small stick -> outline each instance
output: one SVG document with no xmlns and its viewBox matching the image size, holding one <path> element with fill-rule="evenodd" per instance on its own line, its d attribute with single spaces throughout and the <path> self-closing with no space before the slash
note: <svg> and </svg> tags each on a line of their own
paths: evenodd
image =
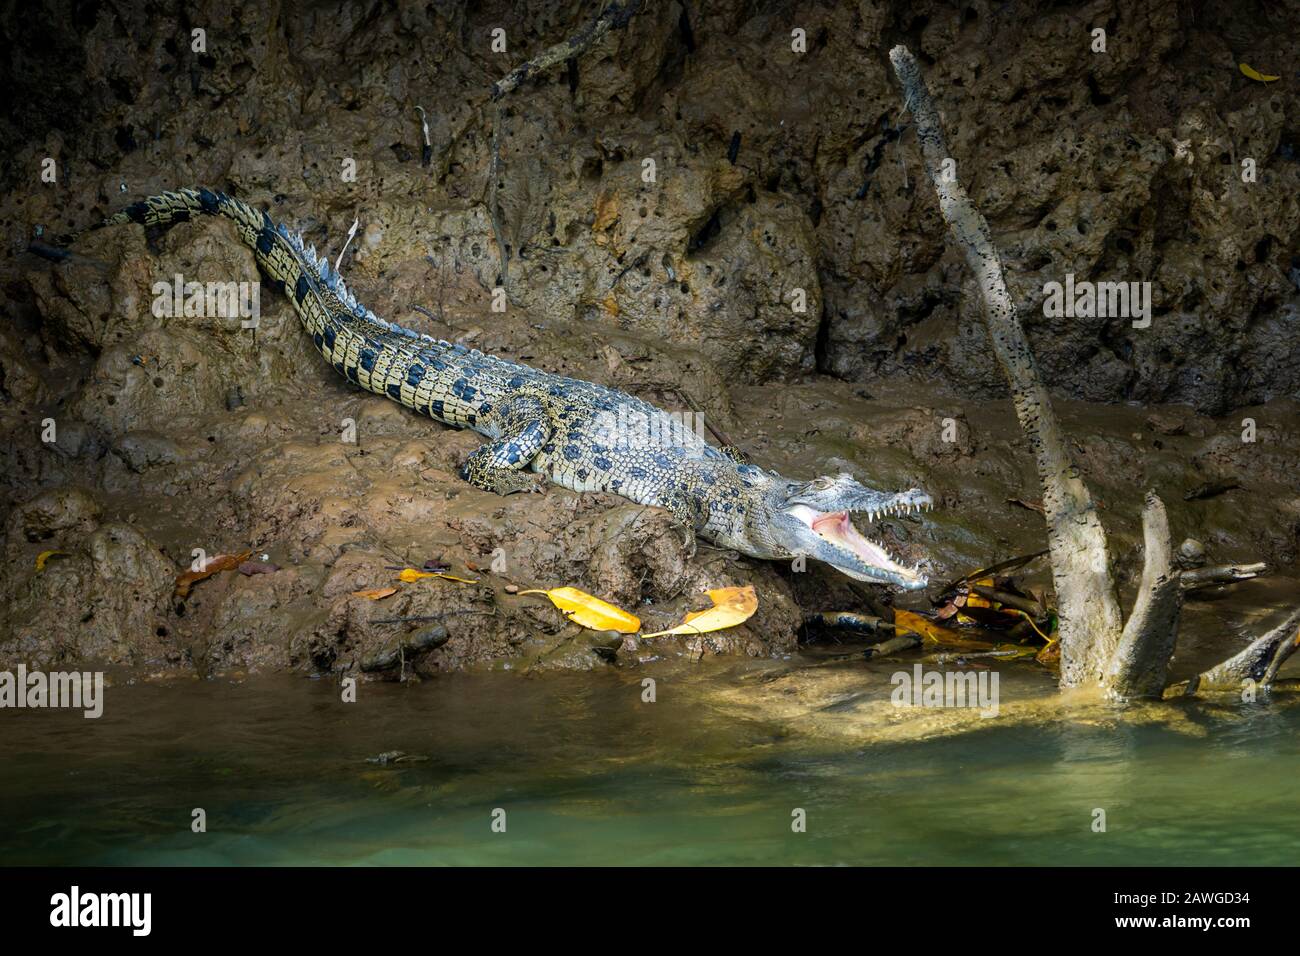
<svg viewBox="0 0 1300 956">
<path fill-rule="evenodd" d="M 426 115 L 424 109 L 418 105 L 414 108 L 420 114 L 423 136 L 423 144 L 421 162 L 421 167 L 427 167 L 431 164 L 432 154 L 432 149 L 429 128 Z"/>
<path fill-rule="evenodd" d="M 523 63 L 492 85 L 492 100 L 497 100 L 516 89 L 524 80 L 557 64 L 574 59 L 612 30 L 625 28 L 633 15 L 641 8 L 643 0 L 614 0 L 599 18 L 568 39 L 549 48 L 534 58 Z"/>
<path fill-rule="evenodd" d="M 499 105 L 495 110 L 492 122 L 489 171 L 489 209 L 494 235 L 501 261 L 501 281 L 503 289 L 508 289 L 508 277 L 509 251 L 503 238 L 498 197 L 498 184 L 500 173 L 500 156 L 499 133 L 502 115 Z"/>
<path fill-rule="evenodd" d="M 897 636 L 865 650 L 864 655 L 869 658 L 885 656 L 896 652 L 915 648 L 921 645 L 922 640 L 918 635 L 910 634 Z"/>
<path fill-rule="evenodd" d="M 334 269 L 336 273 L 339 271 L 342 259 L 347 249 L 355 235 L 359 226 L 359 219 L 354 219 L 343 248 L 336 259 Z"/>
<path fill-rule="evenodd" d="M 1181 572 L 1181 584 L 1185 590 L 1199 588 L 1217 584 L 1224 584 L 1253 579 L 1268 572 L 1268 565 L 1263 562 L 1247 564 L 1210 566 Z"/>
<path fill-rule="evenodd" d="M 865 633 L 875 633 L 881 631 L 894 632 L 895 625 L 878 617 L 854 612 L 840 611 L 807 612 L 804 618 L 805 622 L 832 628 L 840 628 Z"/>
<path fill-rule="evenodd" d="M 1044 615 L 1043 608 L 1035 601 L 999 589 L 978 585 L 971 585 L 970 590 L 974 593 L 989 600 L 996 601 L 1004 605 L 1024 612 L 1032 616 L 1036 619 L 1041 619 Z"/>
</svg>

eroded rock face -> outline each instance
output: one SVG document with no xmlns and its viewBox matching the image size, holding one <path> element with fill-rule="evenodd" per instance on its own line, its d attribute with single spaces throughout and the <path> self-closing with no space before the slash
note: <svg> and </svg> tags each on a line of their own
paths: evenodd
<svg viewBox="0 0 1300 956">
<path fill-rule="evenodd" d="M 449 639 L 403 659 L 398 672 L 479 666 L 584 667 L 669 653 L 781 654 L 796 644 L 802 608 L 861 606 L 863 593 L 821 569 L 804 574 L 701 547 L 665 516 L 601 494 L 493 498 L 459 483 L 455 470 L 478 443 L 341 382 L 313 351 L 286 302 L 263 285 L 260 325 L 155 314 L 156 282 L 258 282 L 252 256 L 222 222 L 185 223 L 158 237 L 133 226 L 84 234 L 75 259 L 53 268 L 19 252 L 29 241 L 79 231 L 134 198 L 172 187 L 207 183 L 264 206 L 334 260 L 354 219 L 360 224 L 342 263 L 352 288 L 375 312 L 412 328 L 634 393 L 674 412 L 700 413 L 762 462 L 803 477 L 846 470 L 881 488 L 926 484 L 956 515 L 885 530 L 899 550 L 932 560 L 934 578 L 1040 545 L 1041 518 L 1006 501 L 1038 497 L 1015 433 L 995 434 L 1003 391 L 967 270 L 948 244 L 883 52 L 901 37 L 926 58 L 960 176 L 991 223 L 1045 378 L 1059 393 L 1096 402 L 1183 402 L 1197 409 L 1159 410 L 1155 424 L 1077 414 L 1080 465 L 1115 509 L 1145 482 L 1164 485 L 1173 518 L 1218 556 L 1295 562 L 1300 509 L 1294 485 L 1300 352 L 1293 348 L 1300 213 L 1299 108 L 1284 86 L 1252 84 L 1233 67 L 1248 49 L 1254 65 L 1279 73 L 1297 39 L 1213 3 L 1185 20 L 1171 1 L 1065 11 L 1048 5 L 865 4 L 757 11 L 742 3 L 653 4 L 568 69 L 544 74 L 495 104 L 486 91 L 510 67 L 569 34 L 596 9 L 490 4 L 481 9 L 191 5 L 184 25 L 162 12 L 50 2 L 1 26 L 17 110 L 0 122 L 16 160 L 0 172 L 7 323 L 0 330 L 5 556 L 0 573 L 0 662 L 96 659 L 168 670 L 309 669 L 352 672 L 420 630 L 445 626 Z M 688 642 L 616 640 L 569 626 L 547 602 L 506 594 L 505 584 L 583 587 L 668 628 L 707 588 L 754 582 L 761 609 L 748 626 Z M 1152 282 L 1153 323 L 1043 316 L 1043 286 L 1070 273 L 1083 280 Z M 280 571 L 249 576 L 225 571 L 178 600 L 171 589 L 195 550 L 267 553 Z M 423 581 L 377 602 L 352 593 L 393 583 L 391 567 L 441 558 L 476 585 Z M 1246 490 L 1179 506 L 1189 463 L 1199 481 L 1238 479 Z M 508 53 L 489 53 L 490 29 L 507 26 Z M 1259 419 L 1259 442 L 1241 441 L 1242 416 Z M 423 163 L 419 104 L 429 121 L 429 165 Z M 57 183 L 38 182 L 43 158 L 56 159 Z M 1300 23 L 1295 2 L 1277 9 L 1277 23 Z M 191 28 L 206 30 L 207 52 L 190 50 Z M 1090 49 L 1096 25 L 1108 30 L 1105 54 Z M 791 51 L 793 28 L 807 36 L 807 53 Z M 68 551 L 37 572 L 36 553 Z M 1242 182 L 1242 160 L 1255 159 L 1256 181 Z"/>
</svg>

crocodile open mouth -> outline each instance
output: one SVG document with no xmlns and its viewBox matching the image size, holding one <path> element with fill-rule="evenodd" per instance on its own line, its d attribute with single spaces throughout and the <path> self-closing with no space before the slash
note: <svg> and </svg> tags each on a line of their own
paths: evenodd
<svg viewBox="0 0 1300 956">
<path fill-rule="evenodd" d="M 927 581 L 919 566 L 908 566 L 891 556 L 883 544 L 863 535 L 854 525 L 847 510 L 821 514 L 808 524 L 816 534 L 834 546 L 849 552 L 866 564 L 900 578 L 899 583 L 906 587 L 924 587 Z"/>
<path fill-rule="evenodd" d="M 868 524 L 880 518 L 912 514 L 930 510 L 933 502 L 922 493 L 913 492 L 878 500 L 865 507 L 832 511 L 822 511 L 800 503 L 788 511 L 809 528 L 823 544 L 814 550 L 813 556 L 825 561 L 850 576 L 860 580 L 892 584 L 910 590 L 924 588 L 929 581 L 919 565 L 909 565 L 892 555 L 882 542 L 862 533 L 854 524 L 850 516 L 853 511 L 865 517 Z"/>
</svg>

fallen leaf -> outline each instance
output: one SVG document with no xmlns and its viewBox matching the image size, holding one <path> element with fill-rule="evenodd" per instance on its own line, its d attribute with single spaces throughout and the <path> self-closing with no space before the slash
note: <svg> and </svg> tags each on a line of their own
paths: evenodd
<svg viewBox="0 0 1300 956">
<path fill-rule="evenodd" d="M 396 593 L 398 589 L 392 586 L 362 590 L 352 592 L 352 596 L 370 599 L 371 600 L 378 600 Z"/>
<path fill-rule="evenodd" d="M 1027 510 L 1035 511 L 1040 514 L 1045 514 L 1043 506 L 1040 502 L 1017 498 L 1008 498 L 1006 503 L 1016 505 Z"/>
<path fill-rule="evenodd" d="M 249 550 L 236 554 L 221 554 L 208 559 L 202 570 L 185 572 L 177 577 L 175 587 L 175 596 L 182 598 L 187 598 L 193 585 L 221 571 L 228 570 L 235 570 L 251 556 L 253 551 Z"/>
<path fill-rule="evenodd" d="M 757 595 L 752 584 L 741 587 L 727 587 L 707 591 L 708 596 L 714 603 L 713 607 L 701 611 L 687 613 L 683 623 L 671 629 L 644 635 L 648 638 L 672 634 L 698 634 L 732 627 L 744 622 L 756 612 L 758 605 Z"/>
<path fill-rule="evenodd" d="M 430 571 L 420 571 L 409 567 L 402 570 L 398 576 L 400 580 L 410 583 L 423 579 L 434 577 L 469 584 L 478 584 L 477 580 L 469 580 L 440 572 Z"/>
<path fill-rule="evenodd" d="M 1046 665 L 1052 665 L 1059 664 L 1060 658 L 1060 643 L 1054 640 L 1039 650 L 1035 657 L 1036 662 Z"/>
<path fill-rule="evenodd" d="M 60 556 L 69 556 L 67 552 L 52 550 L 47 550 L 39 554 L 36 559 L 35 566 L 36 571 L 43 571 L 48 560 L 53 557 Z"/>
<path fill-rule="evenodd" d="M 935 643 L 948 643 L 954 639 L 960 639 L 956 632 L 936 624 L 928 618 L 913 612 L 896 608 L 894 612 L 894 623 L 897 631 L 909 631 Z"/>
<path fill-rule="evenodd" d="M 930 619 L 917 613 L 895 608 L 894 624 L 897 633 L 911 632 L 931 643 L 972 650 L 993 650 L 997 644 L 990 640 L 972 639 L 960 631 L 940 626 Z M 992 636 L 981 628 L 969 629 L 985 636 Z"/>
<path fill-rule="evenodd" d="M 519 591 L 519 595 L 532 594 L 543 594 L 572 621 L 592 630 L 612 630 L 622 633 L 634 633 L 640 630 L 641 623 L 638 617 L 574 587 L 561 587 L 549 590 L 532 589 Z"/>
<path fill-rule="evenodd" d="M 1239 63 L 1239 70 L 1248 78 L 1261 82 L 1272 82 L 1280 79 L 1280 75 L 1270 75 L 1261 73 L 1245 63 Z"/>
</svg>

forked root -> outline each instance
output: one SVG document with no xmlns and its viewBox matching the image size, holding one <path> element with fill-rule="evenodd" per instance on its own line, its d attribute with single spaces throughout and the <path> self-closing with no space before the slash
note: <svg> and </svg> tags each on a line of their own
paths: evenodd
<svg viewBox="0 0 1300 956">
<path fill-rule="evenodd" d="M 1141 587 L 1130 618 L 1123 627 L 1105 536 L 1090 494 L 1073 462 L 1009 292 L 1000 258 L 987 224 L 958 181 L 935 106 L 913 55 L 901 44 L 890 51 L 890 58 L 913 118 L 924 167 L 938 195 L 939 209 L 978 282 L 983 300 L 983 313 L 995 354 L 1010 387 L 1017 416 L 1033 452 L 1042 487 L 1051 565 L 1060 613 L 1061 687 L 1094 686 L 1113 698 L 1158 697 L 1166 690 L 1185 588 L 1252 577 L 1265 569 L 1258 565 L 1180 573 L 1173 568 L 1167 513 L 1155 492 L 1148 493 L 1143 516 L 1145 552 Z M 1239 687 L 1247 678 L 1266 686 L 1296 647 L 1299 610 L 1287 622 L 1187 685 L 1193 693 L 1197 684 L 1203 687 Z"/>
</svg>

